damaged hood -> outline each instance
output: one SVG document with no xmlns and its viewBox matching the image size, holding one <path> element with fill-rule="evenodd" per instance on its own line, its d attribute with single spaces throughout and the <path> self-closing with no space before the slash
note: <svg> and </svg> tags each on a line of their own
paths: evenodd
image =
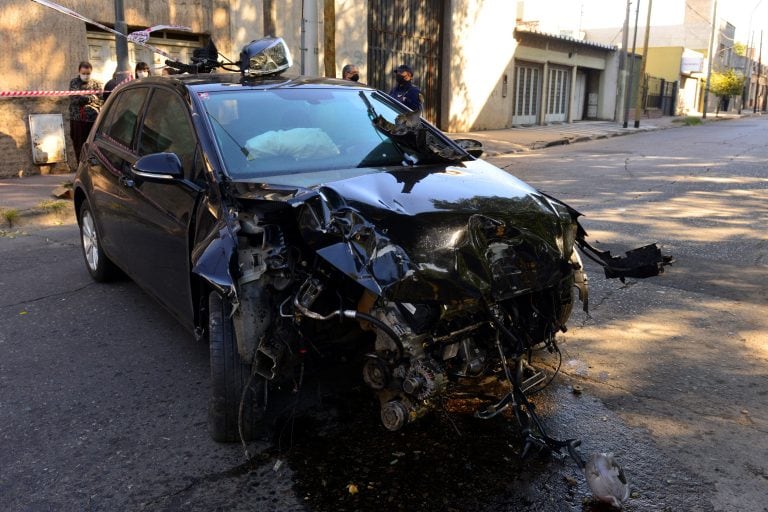
<svg viewBox="0 0 768 512">
<path fill-rule="evenodd" d="M 567 265 L 573 244 L 576 222 L 574 212 L 558 202 L 548 198 L 515 177 L 478 159 L 456 166 L 437 166 L 357 171 L 351 177 L 329 181 L 310 189 L 296 188 L 288 202 L 293 204 L 300 232 L 306 243 L 323 259 L 374 293 L 398 300 L 460 300 L 472 297 L 498 300 L 554 285 L 570 273 Z M 240 199 L 255 199 L 252 187 L 238 187 Z M 305 175 L 302 180 L 313 179 Z"/>
</svg>

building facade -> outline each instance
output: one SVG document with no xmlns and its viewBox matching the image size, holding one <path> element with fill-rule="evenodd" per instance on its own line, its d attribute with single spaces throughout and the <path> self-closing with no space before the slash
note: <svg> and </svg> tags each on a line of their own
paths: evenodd
<svg viewBox="0 0 768 512">
<path fill-rule="evenodd" d="M 343 66 L 351 62 L 359 67 L 362 81 L 387 92 L 394 84 L 392 71 L 398 64 L 408 64 L 415 70 L 415 82 L 426 96 L 424 116 L 447 132 L 506 128 L 514 125 L 577 121 L 581 119 L 614 119 L 616 110 L 617 56 L 614 45 L 587 42 L 578 37 L 543 33 L 524 25 L 516 29 L 516 21 L 525 22 L 525 2 L 510 0 L 357 0 L 166 0 L 159 2 L 124 0 L 125 18 L 129 32 L 156 25 L 178 25 L 191 29 L 155 31 L 148 42 L 186 62 L 194 49 L 213 39 L 221 54 L 237 61 L 241 46 L 266 34 L 284 37 L 296 61 L 293 71 L 339 77 Z M 106 83 L 116 69 L 114 34 L 27 0 L 0 0 L 0 26 L 6 42 L 0 63 L 5 71 L 0 82 L 0 91 L 66 90 L 82 59 L 94 64 L 94 77 Z M 26 97 L 0 98 L 0 150 L 9 157 L 0 162 L 0 177 L 49 172 L 53 166 L 32 164 L 29 114 L 61 113 L 66 128 L 68 97 Z M 103 25 L 112 27 L 115 15 L 113 2 L 90 0 L 68 0 L 65 6 Z M 129 43 L 131 68 L 138 61 L 148 62 L 157 74 L 164 65 L 164 57 Z M 68 162 L 56 165 L 74 169 L 74 152 L 68 142 Z"/>
</svg>

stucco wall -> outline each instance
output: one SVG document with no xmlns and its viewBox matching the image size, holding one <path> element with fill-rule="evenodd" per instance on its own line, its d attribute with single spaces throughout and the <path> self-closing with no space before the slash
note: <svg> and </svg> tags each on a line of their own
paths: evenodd
<svg viewBox="0 0 768 512">
<path fill-rule="evenodd" d="M 53 166 L 41 166 L 32 164 L 32 151 L 28 125 L 28 118 L 30 114 L 54 114 L 63 113 L 66 133 L 69 121 L 67 116 L 68 98 L 25 98 L 10 100 L 0 100 L 0 146 L 0 178 L 15 177 L 32 174 L 48 173 L 54 168 L 66 172 L 70 170 L 67 163 Z M 70 165 L 74 162 L 75 156 L 72 147 L 71 140 L 67 137 L 67 158 Z"/>
<path fill-rule="evenodd" d="M 442 70 L 442 80 L 449 80 L 447 110 L 442 116 L 448 119 L 447 126 L 448 131 L 458 132 L 509 126 L 511 118 L 512 97 L 513 56 L 517 44 L 513 35 L 516 12 L 516 3 L 508 0 L 454 0 L 451 4 L 451 20 L 449 48 L 449 65 Z M 504 75 L 508 76 L 509 83 L 507 97 L 503 98 L 502 89 Z"/>
<path fill-rule="evenodd" d="M 336 76 L 341 77 L 341 70 L 345 64 L 353 64 L 357 66 L 360 72 L 360 82 L 367 83 L 368 24 L 368 3 L 357 0 L 336 0 L 335 4 L 336 22 L 336 32 L 335 36 L 336 46 Z"/>
<path fill-rule="evenodd" d="M 3 36 L 3 50 L 0 54 L 0 90 L 66 90 L 70 79 L 76 75 L 78 62 L 89 59 L 85 23 L 81 21 L 27 0 L 0 0 L 0 32 Z M 149 2 L 144 0 L 124 0 L 125 20 L 131 30 L 161 24 L 189 26 L 194 33 L 211 34 L 221 52 L 236 59 L 237 55 L 232 56 L 229 13 L 230 0 L 166 0 Z M 10 148 L 15 144 L 18 149 L 12 156 L 5 150 L 0 163 L 0 176 L 18 175 L 19 171 L 38 174 L 40 168 L 32 164 L 27 121 L 28 113 L 62 113 L 65 117 L 65 131 L 68 131 L 67 113 L 68 99 L 46 101 L 38 99 L 2 98 L 0 102 L 0 134 L 3 149 Z M 103 24 L 113 24 L 115 16 L 113 2 L 101 0 L 71 0 L 65 5 L 81 14 Z M 75 160 L 72 152 L 70 164 Z"/>
</svg>

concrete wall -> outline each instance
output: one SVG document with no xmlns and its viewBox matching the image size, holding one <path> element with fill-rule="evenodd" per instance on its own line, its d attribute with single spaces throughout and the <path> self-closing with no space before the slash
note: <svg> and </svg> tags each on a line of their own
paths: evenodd
<svg viewBox="0 0 768 512">
<path fill-rule="evenodd" d="M 360 82 L 367 83 L 368 21 L 368 3 L 357 0 L 336 0 L 335 4 L 336 24 L 336 31 L 335 35 L 336 49 L 335 61 L 336 65 L 336 76 L 341 78 L 341 70 L 345 64 L 353 64 L 357 66 L 360 72 Z"/>
<path fill-rule="evenodd" d="M 443 112 L 443 117 L 448 120 L 446 127 L 449 131 L 458 132 L 510 126 L 513 91 L 511 87 L 514 67 L 513 57 L 517 43 L 514 37 L 514 23 L 517 5 L 510 0 L 452 0 L 451 5 L 451 27 L 445 27 L 449 30 L 448 57 L 448 65 L 442 68 L 442 79 L 448 82 L 448 112 Z M 502 90 L 505 74 L 508 80 L 507 97 L 503 97 Z"/>
<path fill-rule="evenodd" d="M 68 119 L 66 113 L 69 101 L 67 98 L 24 98 L 11 101 L 0 99 L 0 125 L 0 178 L 17 177 L 30 174 L 32 170 L 35 174 L 55 172 L 69 172 L 69 168 L 66 163 L 54 165 L 36 166 L 32 169 L 32 151 L 28 125 L 28 114 L 55 114 L 64 112 L 65 123 L 68 127 Z M 73 162 L 75 157 L 70 140 L 67 140 L 67 158 L 69 162 Z"/>
<path fill-rule="evenodd" d="M 3 50 L 0 54 L 0 90 L 67 90 L 70 79 L 76 76 L 78 63 L 89 58 L 85 23 L 81 21 L 27 0 L 0 0 L 0 32 L 3 36 Z M 196 34 L 210 34 L 223 54 L 237 58 L 232 53 L 232 24 L 229 19 L 230 0 L 167 0 L 153 2 L 142 0 L 124 0 L 125 20 L 131 30 L 162 24 L 189 26 Z M 27 117 L 30 113 L 60 113 L 64 115 L 66 132 L 68 128 L 67 109 L 69 99 L 55 100 L 1 98 L 0 103 L 0 137 L 3 148 L 17 147 L 22 149 L 12 157 L 4 153 L 0 163 L 0 177 L 19 175 L 19 171 L 33 175 L 47 169 L 32 164 Z M 101 0 L 72 0 L 66 3 L 69 8 L 100 23 L 111 25 L 115 19 L 114 2 Z M 242 17 L 246 10 L 239 6 L 237 11 Z M 70 164 L 74 167 L 74 154 L 71 153 Z M 232 4 L 238 4 L 238 0 L 231 0 Z"/>
<path fill-rule="evenodd" d="M 264 12 L 262 0 L 230 0 L 231 8 L 232 60 L 237 60 L 242 47 L 253 40 L 268 36 L 282 37 L 290 49 L 294 64 L 293 71 L 298 73 L 302 59 L 301 28 L 302 4 L 301 0 L 274 0 L 275 34 L 264 34 Z M 320 5 L 323 0 L 318 0 Z M 322 5 L 319 12 L 322 13 Z"/>
<path fill-rule="evenodd" d="M 617 115 L 621 98 L 617 95 L 619 90 L 619 52 L 612 52 L 605 56 L 605 69 L 600 75 L 599 81 L 597 119 L 608 120 L 617 120 L 621 117 Z"/>
</svg>

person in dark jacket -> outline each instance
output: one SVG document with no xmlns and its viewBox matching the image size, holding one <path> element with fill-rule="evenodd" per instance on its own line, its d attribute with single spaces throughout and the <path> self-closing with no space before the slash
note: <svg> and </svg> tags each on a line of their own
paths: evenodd
<svg viewBox="0 0 768 512">
<path fill-rule="evenodd" d="M 407 65 L 400 65 L 394 71 L 397 84 L 388 94 L 396 99 L 412 110 L 418 112 L 422 111 L 423 105 L 423 98 L 420 89 L 412 84 L 413 74 L 413 70 Z"/>
<path fill-rule="evenodd" d="M 81 150 L 97 117 L 102 104 L 102 83 L 91 78 L 92 66 L 88 61 L 81 61 L 78 68 L 78 76 L 72 79 L 69 84 L 69 90 L 84 91 L 93 91 L 88 94 L 71 96 L 69 109 L 70 123 L 70 134 L 74 147 L 77 161 L 79 162 Z"/>
</svg>

